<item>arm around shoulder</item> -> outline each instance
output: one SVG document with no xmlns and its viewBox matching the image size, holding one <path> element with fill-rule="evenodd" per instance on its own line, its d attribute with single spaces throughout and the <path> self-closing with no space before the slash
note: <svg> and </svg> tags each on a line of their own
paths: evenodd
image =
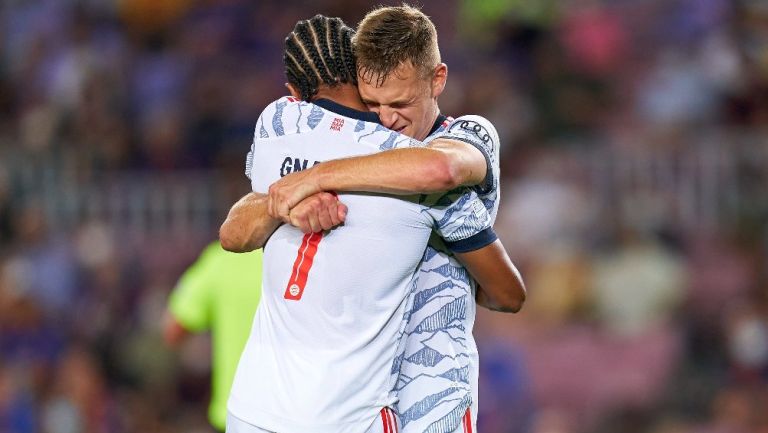
<svg viewBox="0 0 768 433">
<path fill-rule="evenodd" d="M 486 164 L 482 153 L 471 145 L 460 141 L 448 139 L 438 139 L 426 147 L 415 147 L 389 150 L 371 155 L 328 161 L 314 167 L 307 174 L 315 175 L 320 190 L 331 191 L 358 191 L 397 194 L 432 193 L 448 191 L 460 186 L 478 184 L 485 178 Z"/>
</svg>

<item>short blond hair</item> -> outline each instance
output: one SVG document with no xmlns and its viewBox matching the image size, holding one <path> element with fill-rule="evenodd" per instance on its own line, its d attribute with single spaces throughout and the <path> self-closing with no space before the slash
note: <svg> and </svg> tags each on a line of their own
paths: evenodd
<svg viewBox="0 0 768 433">
<path fill-rule="evenodd" d="M 436 29 L 430 18 L 417 8 L 405 4 L 398 7 L 380 7 L 370 12 L 362 19 L 352 40 L 357 58 L 357 68 L 359 77 L 367 82 L 381 85 L 392 72 L 402 64 L 410 63 L 425 76 L 429 76 L 441 61 Z"/>
</svg>

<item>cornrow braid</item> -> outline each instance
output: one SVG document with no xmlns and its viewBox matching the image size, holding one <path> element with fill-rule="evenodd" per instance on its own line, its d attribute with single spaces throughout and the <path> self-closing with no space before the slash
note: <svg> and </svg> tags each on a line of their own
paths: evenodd
<svg viewBox="0 0 768 433">
<path fill-rule="evenodd" d="M 285 67 L 286 79 L 301 93 L 302 100 L 309 101 L 318 91 L 320 85 L 334 86 L 343 83 L 357 84 L 355 63 L 351 41 L 354 31 L 345 25 L 341 18 L 329 18 L 318 14 L 310 20 L 303 20 L 298 22 L 291 33 L 285 38 L 285 48 L 283 58 Z"/>
<path fill-rule="evenodd" d="M 330 47 L 330 51 L 332 55 L 334 68 L 333 73 L 338 77 L 340 77 L 340 81 L 343 82 L 344 69 L 343 54 L 341 51 L 341 44 L 338 36 L 340 29 L 339 22 L 336 20 L 329 20 L 328 23 L 326 39 Z"/>
<path fill-rule="evenodd" d="M 307 25 L 299 27 L 298 30 L 297 35 L 302 45 L 309 55 L 315 70 L 316 74 L 318 74 L 319 81 L 326 82 L 333 82 L 333 79 L 328 72 L 319 49 L 317 39 L 310 23 L 306 21 Z"/>
<path fill-rule="evenodd" d="M 357 60 L 353 50 L 352 37 L 355 33 L 352 29 L 345 27 L 340 30 L 341 34 L 341 48 L 342 56 L 345 67 L 345 75 L 351 77 L 351 82 L 357 85 Z"/>
<path fill-rule="evenodd" d="M 289 82 L 295 86 L 301 93 L 303 99 L 308 100 L 317 90 L 318 84 L 318 80 L 311 65 L 304 52 L 299 46 L 294 39 L 294 35 L 290 35 L 286 40 L 285 45 L 284 61 L 286 68 L 286 76 Z"/>
<path fill-rule="evenodd" d="M 321 52 L 321 59 L 326 71 L 331 78 L 337 82 L 339 78 L 335 78 L 339 75 L 335 72 L 335 62 L 328 44 L 328 20 L 325 16 L 320 19 L 315 19 L 316 17 L 310 21 L 312 33 L 315 41 Z"/>
</svg>

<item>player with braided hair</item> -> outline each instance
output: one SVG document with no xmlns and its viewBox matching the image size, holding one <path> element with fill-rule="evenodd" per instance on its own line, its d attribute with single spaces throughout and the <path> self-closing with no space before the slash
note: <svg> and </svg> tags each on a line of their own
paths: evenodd
<svg viewBox="0 0 768 433">
<path fill-rule="evenodd" d="M 396 149 L 371 155 L 331 161 L 285 177 L 270 187 L 269 214 L 307 230 L 326 229 L 329 218 L 308 217 L 293 206 L 304 198 L 322 191 L 353 191 L 404 194 L 440 191 L 460 186 L 472 186 L 494 220 L 499 206 L 499 138 L 492 123 L 480 116 L 462 116 L 454 119 L 441 115 L 437 101 L 445 87 L 448 69 L 441 61 L 435 26 L 425 14 L 416 8 L 404 5 L 399 7 L 381 7 L 370 12 L 360 23 L 353 39 L 358 71 L 358 89 L 368 108 L 378 114 L 383 126 L 408 136 L 429 142 L 427 147 Z M 515 312 L 520 308 L 524 295 L 522 284 L 516 287 L 483 278 L 484 274 L 465 262 L 463 267 L 449 251 L 436 243 L 430 243 L 415 290 L 421 302 L 414 305 L 405 328 L 406 342 L 392 369 L 399 372 L 396 409 L 403 433 L 452 432 L 473 431 L 476 421 L 479 356 L 472 335 L 476 303 L 492 309 Z M 436 358 L 443 360 L 435 365 L 428 360 Z M 468 277 L 468 269 L 475 281 Z"/>
<path fill-rule="evenodd" d="M 317 92 L 318 86 L 322 84 L 332 86 L 339 83 L 352 84 L 357 84 L 355 64 L 350 41 L 353 30 L 346 26 L 340 18 L 329 18 L 321 15 L 317 15 L 311 19 L 299 21 L 285 40 L 285 47 L 284 60 L 288 81 L 299 90 L 301 99 L 308 102 Z"/>
<path fill-rule="evenodd" d="M 239 251 L 270 244 L 264 251 L 262 302 L 254 319 L 251 335 L 241 358 L 228 405 L 228 433 L 351 433 L 372 432 L 395 433 L 398 427 L 392 407 L 397 400 L 393 365 L 403 343 L 404 319 L 411 303 L 420 263 L 433 228 L 476 277 L 489 283 L 496 278 L 521 289 L 520 277 L 489 225 L 491 217 L 474 189 L 462 187 L 447 194 L 405 197 L 370 194 L 315 195 L 300 202 L 291 211 L 299 218 L 316 210 L 318 201 L 328 203 L 326 215 L 316 213 L 320 227 L 308 234 L 277 219 L 259 220 L 266 212 L 264 196 L 250 195 L 233 207 L 220 233 L 224 248 Z M 366 111 L 356 87 L 350 39 L 353 33 L 339 23 L 339 42 L 323 50 L 318 32 L 331 35 L 331 21 L 317 16 L 312 22 L 300 22 L 286 40 L 286 74 L 292 97 L 281 98 L 268 106 L 259 118 L 246 169 L 254 192 L 263 194 L 280 177 L 306 169 L 319 162 L 395 148 L 416 148 L 423 144 L 383 127 L 375 114 Z M 516 291 L 506 303 L 518 309 L 523 300 Z M 341 58 L 345 67 L 332 75 L 336 58 Z M 329 231 L 321 230 L 343 221 L 344 225 Z"/>
</svg>

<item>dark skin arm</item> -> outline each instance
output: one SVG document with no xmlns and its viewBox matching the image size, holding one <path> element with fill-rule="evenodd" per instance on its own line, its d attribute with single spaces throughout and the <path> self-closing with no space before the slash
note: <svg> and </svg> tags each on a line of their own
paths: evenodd
<svg viewBox="0 0 768 433">
<path fill-rule="evenodd" d="M 512 262 L 500 241 L 496 241 L 478 250 L 465 253 L 457 253 L 456 257 L 460 260 L 479 285 L 476 296 L 476 301 L 479 305 L 495 311 L 515 313 L 521 309 L 526 297 L 526 289 L 520 273 Z"/>
</svg>

